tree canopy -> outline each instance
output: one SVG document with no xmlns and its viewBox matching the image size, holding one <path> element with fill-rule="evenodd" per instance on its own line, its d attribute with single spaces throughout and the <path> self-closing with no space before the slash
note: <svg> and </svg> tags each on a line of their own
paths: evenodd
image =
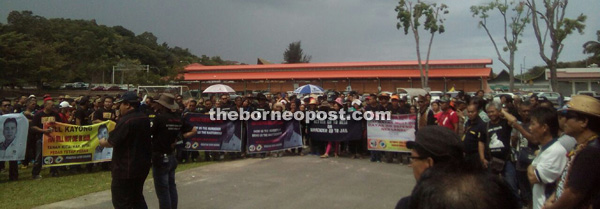
<svg viewBox="0 0 600 209">
<path fill-rule="evenodd" d="M 287 49 L 285 50 L 284 55 L 284 63 L 290 64 L 293 63 L 309 63 L 312 57 L 313 56 L 307 55 L 305 55 L 302 48 L 301 47 L 301 41 L 297 41 L 297 42 L 290 43 Z"/>
<path fill-rule="evenodd" d="M 110 76 L 113 66 L 121 66 L 134 64 L 141 65 L 149 65 L 150 73 L 140 72 L 135 72 L 125 78 L 125 82 L 133 84 L 161 84 L 166 82 L 165 77 L 173 78 L 183 70 L 183 66 L 195 62 L 210 65 L 233 64 L 217 56 L 212 58 L 204 56 L 200 58 L 194 55 L 186 48 L 172 47 L 165 43 L 159 44 L 156 36 L 150 32 L 144 32 L 138 35 L 122 26 L 115 26 L 111 27 L 97 24 L 95 20 L 76 20 L 60 18 L 53 18 L 49 19 L 35 15 L 30 11 L 11 11 L 7 18 L 7 24 L 0 24 L 0 68 L 4 74 L 0 79 L 0 86 L 22 87 L 28 85 L 35 85 L 39 87 L 46 85 L 56 87 L 66 82 L 80 81 L 97 83 L 110 82 Z"/>
</svg>

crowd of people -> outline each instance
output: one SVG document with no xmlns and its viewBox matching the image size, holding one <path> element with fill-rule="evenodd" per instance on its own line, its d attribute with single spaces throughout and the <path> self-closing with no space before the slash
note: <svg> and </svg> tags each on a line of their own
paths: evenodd
<svg viewBox="0 0 600 209">
<path fill-rule="evenodd" d="M 592 125 L 600 120 L 600 103 L 592 97 L 574 96 L 568 106 L 556 108 L 548 99 L 533 96 L 524 101 L 520 96 L 502 96 L 500 103 L 485 99 L 481 89 L 473 98 L 461 92 L 453 98 L 449 93 L 433 101 L 429 94 L 409 98 L 395 94 L 391 95 L 384 93 L 361 96 L 356 92 L 342 93 L 336 92 L 314 97 L 282 94 L 214 95 L 206 99 L 184 99 L 181 95 L 165 93 L 151 96 L 130 92 L 114 97 L 104 95 L 72 97 L 63 94 L 56 99 L 44 94 L 42 105 L 38 105 L 38 99 L 35 95 L 18 97 L 14 101 L 2 99 L 2 114 L 21 113 L 29 119 L 30 127 L 25 160 L 9 162 L 9 180 L 18 180 L 18 166 L 26 167 L 33 163 L 32 175 L 34 179 L 40 179 L 42 134 L 53 132 L 42 125 L 48 122 L 60 122 L 78 125 L 89 125 L 109 120 L 115 121 L 117 125 L 108 139 L 99 140 L 102 147 L 114 147 L 113 163 L 89 164 L 85 166 L 51 167 L 52 177 L 67 169 L 92 172 L 94 168 L 111 169 L 113 178 L 112 191 L 114 207 L 145 206 L 142 191 L 143 183 L 152 167 L 161 208 L 177 208 L 177 192 L 174 179 L 176 164 L 201 160 L 199 151 L 185 151 L 180 139 L 193 135 L 196 130 L 181 119 L 188 113 L 208 114 L 211 110 L 230 111 L 340 111 L 388 111 L 392 114 L 415 114 L 416 141 L 406 144 L 411 153 L 371 151 L 367 149 L 365 128 L 360 140 L 341 142 L 312 140 L 307 133 L 307 122 L 301 121 L 305 147 L 258 155 L 259 157 L 289 155 L 316 155 L 322 158 L 344 156 L 355 158 L 369 156 L 372 162 L 401 162 L 412 167 L 418 183 L 411 197 L 403 198 L 396 208 L 437 208 L 433 200 L 438 192 L 445 191 L 442 184 L 458 186 L 466 192 L 483 189 L 478 195 L 489 195 L 495 192 L 510 196 L 494 200 L 501 200 L 494 206 L 542 208 L 583 208 L 599 205 L 599 163 L 598 126 Z M 205 153 L 203 160 L 220 160 L 228 153 Z M 475 201 L 445 197 L 466 208 Z M 244 144 L 241 153 L 229 154 L 235 157 L 247 157 Z M 467 186 L 469 178 L 485 185 Z M 478 205 L 495 205 L 493 201 L 479 200 Z M 425 200 L 432 202 L 428 206 L 420 205 Z M 437 172 L 453 174 L 442 177 Z M 5 163 L 1 162 L 0 169 L 5 170 Z M 446 179 L 437 182 L 430 179 Z M 446 199 L 437 198 L 438 203 Z"/>
</svg>

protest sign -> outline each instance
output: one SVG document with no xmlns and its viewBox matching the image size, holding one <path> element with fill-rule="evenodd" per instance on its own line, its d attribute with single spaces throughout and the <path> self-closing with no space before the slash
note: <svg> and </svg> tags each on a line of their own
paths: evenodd
<svg viewBox="0 0 600 209">
<path fill-rule="evenodd" d="M 115 128 L 115 123 L 112 121 L 107 121 L 97 124 L 85 126 L 80 126 L 61 123 L 44 123 L 44 129 L 52 128 L 52 132 L 48 134 L 42 134 L 43 144 L 42 148 L 43 162 L 44 167 L 82 164 L 109 161 L 112 159 L 112 148 L 105 148 L 99 145 L 99 139 L 109 139 L 109 133 Z"/>
<path fill-rule="evenodd" d="M 413 114 L 406 114 L 404 115 L 392 115 L 391 120 L 375 120 L 367 121 L 367 141 L 369 150 L 378 151 L 406 152 L 410 152 L 410 150 L 406 148 L 406 141 L 415 141 L 415 122 L 416 116 Z"/>
<path fill-rule="evenodd" d="M 302 136 L 300 130 L 300 125 L 299 121 L 293 120 L 288 121 L 282 120 L 261 120 L 259 121 L 248 121 L 247 136 L 247 149 L 248 153 L 257 153 L 295 148 L 303 146 Z"/>
<path fill-rule="evenodd" d="M 0 133 L 2 133 L 0 136 L 0 161 L 8 161 L 23 160 L 25 156 L 29 126 L 29 122 L 25 116 L 21 114 L 6 114 L 1 116 L 0 117 Z"/>
<path fill-rule="evenodd" d="M 331 141 L 344 141 L 359 140 L 362 138 L 363 130 L 364 130 L 362 126 L 363 121 L 349 120 L 314 120 L 309 123 L 308 128 L 308 133 L 312 140 Z"/>
<path fill-rule="evenodd" d="M 184 116 L 184 120 L 187 126 L 196 127 L 197 129 L 196 134 L 188 138 L 184 139 L 185 149 L 190 150 L 219 151 L 225 151 L 240 152 L 242 145 L 242 123 L 238 120 L 234 121 L 220 120 L 211 120 L 210 115 L 194 113 L 189 113 Z"/>
</svg>

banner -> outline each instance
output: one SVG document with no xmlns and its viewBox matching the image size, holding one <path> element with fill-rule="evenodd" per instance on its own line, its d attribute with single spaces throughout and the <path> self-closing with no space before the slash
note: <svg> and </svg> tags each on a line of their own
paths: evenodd
<svg viewBox="0 0 600 209">
<path fill-rule="evenodd" d="M 110 133 L 114 128 L 116 124 L 112 121 L 106 121 L 104 122 L 87 126 L 80 126 L 61 123 L 44 123 L 44 129 L 52 128 L 53 132 L 49 134 L 43 134 L 43 144 L 42 148 L 43 162 L 43 166 L 46 167 L 92 163 L 110 161 L 112 158 L 112 148 L 105 148 L 99 145 L 99 139 L 108 139 Z"/>
<path fill-rule="evenodd" d="M 282 120 L 263 120 L 259 121 L 247 121 L 247 153 L 257 153 L 281 150 L 293 148 L 302 147 L 303 144 L 299 121 L 293 120 L 288 121 Z"/>
<path fill-rule="evenodd" d="M 338 120 L 334 121 L 328 120 L 312 120 L 308 126 L 308 134 L 313 140 L 330 141 L 343 141 L 360 140 L 363 135 L 363 129 L 362 125 L 363 121 L 347 120 Z"/>
<path fill-rule="evenodd" d="M 27 119 L 24 115 L 20 114 L 6 114 L 0 116 L 0 133 L 2 133 L 0 136 L 0 161 L 9 161 L 24 160 L 29 128 L 29 123 Z"/>
<path fill-rule="evenodd" d="M 209 114 L 189 113 L 184 116 L 184 123 L 188 126 L 197 127 L 197 133 L 189 138 L 184 139 L 185 148 L 186 150 L 223 151 L 227 151 L 240 152 L 242 145 L 242 125 L 241 121 L 211 120 Z"/>
<path fill-rule="evenodd" d="M 404 115 L 392 115 L 391 120 L 375 120 L 367 121 L 367 141 L 369 150 L 380 151 L 403 152 L 410 152 L 410 150 L 406 148 L 406 141 L 415 141 L 415 123 L 416 115 L 412 114 L 406 114 Z"/>
</svg>

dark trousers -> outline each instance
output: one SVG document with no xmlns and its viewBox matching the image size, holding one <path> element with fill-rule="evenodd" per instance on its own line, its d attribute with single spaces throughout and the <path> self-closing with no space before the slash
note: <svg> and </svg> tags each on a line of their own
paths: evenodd
<svg viewBox="0 0 600 209">
<path fill-rule="evenodd" d="M 154 184 L 157 196 L 159 201 L 159 205 L 160 209 L 173 209 L 177 208 L 178 202 L 178 195 L 176 186 L 175 181 L 175 172 L 177 165 L 177 161 L 174 155 L 168 155 L 165 161 L 164 157 L 160 155 L 153 157 L 152 161 L 153 167 L 152 166 L 153 174 Z"/>
<path fill-rule="evenodd" d="M 17 161 L 8 161 L 9 167 L 9 180 L 13 181 L 18 180 L 18 165 Z M 5 161 L 0 161 L 0 169 L 5 169 Z"/>
<path fill-rule="evenodd" d="M 112 181 L 111 187 L 112 201 L 114 208 L 119 209 L 133 209 L 131 208 L 140 209 L 146 209 L 148 208 L 143 195 L 143 187 L 146 177 L 141 178 L 125 179 L 117 179 L 113 178 Z"/>
<path fill-rule="evenodd" d="M 32 169 L 32 176 L 34 176 L 34 177 L 40 174 L 41 172 L 42 167 L 43 163 L 42 154 L 42 141 L 40 138 L 35 144 L 35 162 Z M 51 167 L 50 170 L 51 173 L 58 173 L 58 168 L 56 167 Z"/>
</svg>

